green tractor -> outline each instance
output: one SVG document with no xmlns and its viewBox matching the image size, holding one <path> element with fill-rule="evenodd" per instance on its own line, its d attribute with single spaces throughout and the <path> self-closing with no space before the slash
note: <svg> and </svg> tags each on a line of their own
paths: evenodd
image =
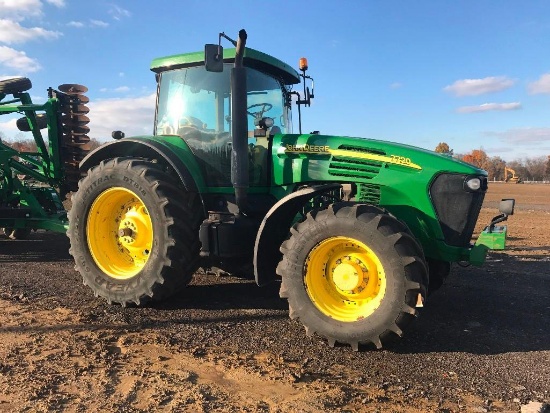
<svg viewBox="0 0 550 413">
<path fill-rule="evenodd" d="M 125 137 L 121 131 L 112 132 L 114 140 L 89 153 L 80 163 L 81 178 L 68 215 L 70 251 L 86 285 L 109 302 L 138 305 L 172 296 L 187 285 L 198 268 L 214 268 L 237 275 L 254 277 L 259 286 L 280 281 L 280 296 L 288 300 L 290 317 L 302 321 L 308 336 L 316 333 L 333 345 L 344 342 L 356 350 L 363 344 L 380 348 L 403 333 L 416 317 L 429 294 L 442 284 L 454 261 L 482 265 L 488 248 L 504 246 L 506 227 L 494 225 L 513 213 L 514 200 L 502 201 L 501 212 L 485 230 L 483 241 L 473 246 L 470 242 L 487 188 L 487 172 L 435 152 L 390 142 L 301 132 L 300 109 L 298 113 L 299 134 L 293 133 L 292 105 L 309 106 L 314 91 L 305 86 L 314 80 L 306 74 L 307 62 L 302 59 L 299 72 L 274 57 L 246 47 L 246 32 L 242 29 L 236 42 L 221 32 L 218 44 L 206 45 L 205 51 L 155 59 L 152 64 L 158 86 L 153 136 Z M 225 50 L 220 45 L 223 36 L 236 46 Z M 302 94 L 292 88 L 303 82 Z"/>
</svg>

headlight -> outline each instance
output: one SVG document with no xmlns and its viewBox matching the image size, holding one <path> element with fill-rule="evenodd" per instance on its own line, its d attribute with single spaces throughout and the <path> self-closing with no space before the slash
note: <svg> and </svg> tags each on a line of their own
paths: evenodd
<svg viewBox="0 0 550 413">
<path fill-rule="evenodd" d="M 474 177 L 470 178 L 468 178 L 465 182 L 466 187 L 471 190 L 474 191 L 476 191 L 480 189 L 481 187 L 481 182 L 480 178 Z"/>
</svg>

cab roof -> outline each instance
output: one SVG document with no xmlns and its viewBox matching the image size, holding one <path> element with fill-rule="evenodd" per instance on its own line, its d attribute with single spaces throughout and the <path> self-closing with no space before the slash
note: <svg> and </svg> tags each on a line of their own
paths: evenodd
<svg viewBox="0 0 550 413">
<path fill-rule="evenodd" d="M 287 64 L 271 56 L 251 48 L 245 48 L 243 58 L 243 65 L 281 78 L 285 84 L 295 84 L 300 83 L 299 73 Z M 182 68 L 204 65 L 204 52 L 195 52 L 191 53 L 181 54 L 153 59 L 151 66 L 151 70 L 156 73 Z M 235 56 L 235 48 L 223 49 L 223 59 L 225 63 L 230 63 L 234 62 Z"/>
</svg>

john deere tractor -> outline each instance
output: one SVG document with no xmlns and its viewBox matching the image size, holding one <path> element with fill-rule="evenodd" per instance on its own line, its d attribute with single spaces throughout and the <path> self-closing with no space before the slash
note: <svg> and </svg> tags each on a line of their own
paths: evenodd
<svg viewBox="0 0 550 413">
<path fill-rule="evenodd" d="M 507 228 L 494 225 L 513 213 L 513 199 L 502 202 L 502 213 L 491 222 L 477 246 L 470 243 L 487 187 L 487 173 L 468 164 L 424 149 L 383 141 L 302 132 L 298 109 L 299 133 L 293 133 L 292 105 L 309 106 L 313 95 L 313 80 L 307 73 L 307 61 L 301 60 L 299 71 L 267 54 L 245 47 L 247 33 L 242 29 L 236 42 L 221 32 L 217 44 L 206 45 L 204 52 L 181 54 L 155 59 L 152 64 L 158 87 L 153 136 L 125 137 L 119 130 L 113 133 L 114 140 L 89 153 L 80 164 L 81 178 L 69 212 L 68 234 L 76 267 L 89 287 L 108 302 L 139 305 L 171 296 L 187 285 L 198 268 L 214 268 L 238 275 L 254 277 L 259 286 L 280 281 L 280 296 L 288 300 L 290 317 L 302 321 L 308 336 L 316 333 L 333 346 L 336 342 L 349 344 L 354 350 L 363 345 L 379 348 L 403 333 L 417 315 L 430 293 L 441 285 L 454 261 L 481 265 L 489 247 L 503 246 Z M 236 48 L 222 49 L 221 38 L 229 40 Z"/>
</svg>

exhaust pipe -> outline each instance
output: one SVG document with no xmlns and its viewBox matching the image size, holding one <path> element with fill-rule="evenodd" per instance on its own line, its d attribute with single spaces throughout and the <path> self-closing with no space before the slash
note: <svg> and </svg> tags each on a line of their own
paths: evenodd
<svg viewBox="0 0 550 413">
<path fill-rule="evenodd" d="M 231 124 L 232 146 L 231 169 L 231 178 L 235 193 L 236 203 L 239 209 L 239 213 L 246 215 L 248 208 L 247 193 L 249 185 L 248 147 L 247 106 L 247 96 L 246 69 L 243 65 L 243 58 L 247 36 L 247 32 L 243 29 L 239 31 L 239 36 L 237 41 L 234 66 L 231 70 L 231 114 L 232 120 Z"/>
</svg>

